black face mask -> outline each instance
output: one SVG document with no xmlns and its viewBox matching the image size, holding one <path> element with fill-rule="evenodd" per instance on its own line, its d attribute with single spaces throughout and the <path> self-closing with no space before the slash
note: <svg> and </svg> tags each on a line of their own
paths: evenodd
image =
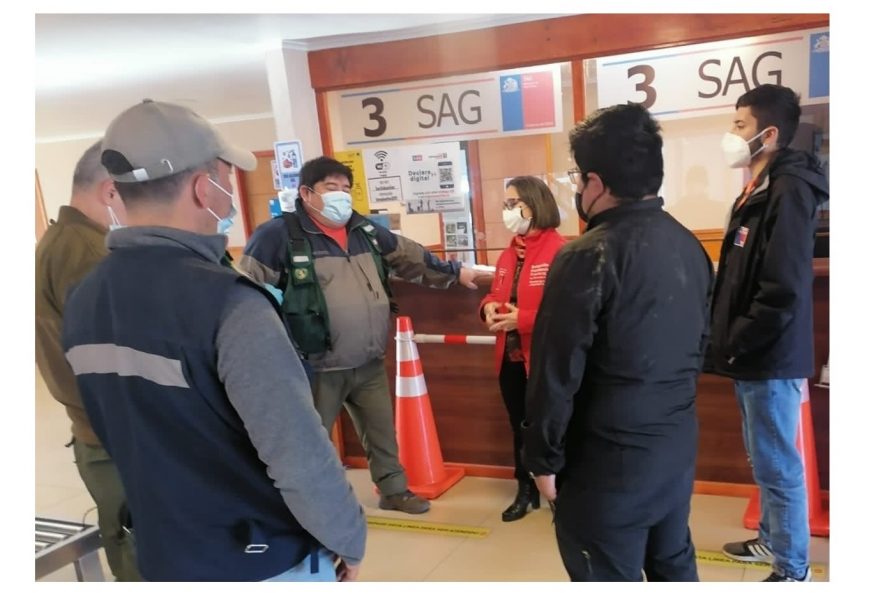
<svg viewBox="0 0 894 596">
<path fill-rule="evenodd" d="M 588 218 L 587 213 L 583 211 L 582 204 L 582 192 L 576 192 L 574 198 L 576 210 L 580 218 L 584 223 L 588 223 Z"/>
</svg>

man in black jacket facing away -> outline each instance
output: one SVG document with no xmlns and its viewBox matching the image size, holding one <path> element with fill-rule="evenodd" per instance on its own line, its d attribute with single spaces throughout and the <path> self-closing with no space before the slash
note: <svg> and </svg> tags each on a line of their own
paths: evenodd
<svg viewBox="0 0 894 596">
<path fill-rule="evenodd" d="M 644 572 L 649 581 L 698 581 L 688 521 L 697 447 L 696 380 L 701 367 L 713 271 L 709 258 L 694 235 L 662 209 L 663 201 L 657 194 L 663 179 L 662 141 L 657 123 L 642 106 L 631 104 L 601 109 L 573 129 L 569 141 L 578 170 L 569 172 L 578 189 L 576 204 L 580 218 L 587 222 L 586 233 L 560 250 L 552 265 L 534 330 L 531 370 L 527 388 L 524 457 L 541 493 L 554 504 L 558 545 L 566 569 L 573 581 L 641 581 Z"/>
<path fill-rule="evenodd" d="M 773 562 L 773 573 L 764 581 L 810 581 L 808 562 L 809 530 L 803 463 L 795 445 L 803 384 L 814 372 L 812 304 L 812 261 L 818 206 L 828 198 L 828 184 L 818 161 L 807 153 L 787 148 L 796 132 L 801 112 L 797 95 L 790 88 L 774 85 L 761 85 L 738 98 L 733 127 L 723 138 L 722 147 L 729 167 L 750 169 L 751 181 L 736 199 L 722 247 L 712 310 L 711 335 L 706 360 L 706 371 L 735 379 L 735 390 L 743 420 L 744 441 L 761 497 L 761 518 L 758 538 L 724 545 L 723 551 L 736 560 Z"/>
</svg>

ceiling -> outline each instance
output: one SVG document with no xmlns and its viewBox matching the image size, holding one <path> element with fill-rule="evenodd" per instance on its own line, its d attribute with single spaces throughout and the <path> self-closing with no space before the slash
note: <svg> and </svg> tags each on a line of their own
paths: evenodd
<svg viewBox="0 0 894 596">
<path fill-rule="evenodd" d="M 115 114 L 146 97 L 182 103 L 213 120 L 243 119 L 272 112 L 266 78 L 266 54 L 287 42 L 289 47 L 312 50 L 461 31 L 558 16 L 554 14 L 287 14 L 36 14 L 35 19 L 35 60 L 36 140 L 40 144 L 100 135 Z"/>
</svg>

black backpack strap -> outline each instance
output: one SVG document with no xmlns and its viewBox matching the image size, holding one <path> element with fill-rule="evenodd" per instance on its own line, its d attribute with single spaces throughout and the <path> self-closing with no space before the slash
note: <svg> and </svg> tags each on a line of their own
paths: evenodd
<svg viewBox="0 0 894 596">
<path fill-rule="evenodd" d="M 290 246 L 293 256 L 296 255 L 311 257 L 310 245 L 309 241 L 301 227 L 298 221 L 298 216 L 293 213 L 287 212 L 282 214 L 282 216 L 286 223 L 288 232 Z"/>
<path fill-rule="evenodd" d="M 393 314 L 398 314 L 398 306 L 393 296 L 389 281 L 390 275 L 390 268 L 382 253 L 382 250 L 376 235 L 375 229 L 372 223 L 364 218 L 363 223 L 360 227 L 371 248 L 374 261 L 382 284 L 389 299 L 391 310 Z"/>
</svg>

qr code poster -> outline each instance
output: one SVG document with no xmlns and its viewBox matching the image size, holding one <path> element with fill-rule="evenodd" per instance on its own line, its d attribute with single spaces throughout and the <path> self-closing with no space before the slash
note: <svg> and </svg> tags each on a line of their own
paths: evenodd
<svg viewBox="0 0 894 596">
<path fill-rule="evenodd" d="M 467 193 L 463 191 L 459 178 L 460 173 L 464 171 L 463 154 L 457 142 L 402 147 L 403 153 L 401 176 L 405 179 L 405 198 L 408 213 L 445 212 L 466 210 L 468 201 Z"/>
</svg>

